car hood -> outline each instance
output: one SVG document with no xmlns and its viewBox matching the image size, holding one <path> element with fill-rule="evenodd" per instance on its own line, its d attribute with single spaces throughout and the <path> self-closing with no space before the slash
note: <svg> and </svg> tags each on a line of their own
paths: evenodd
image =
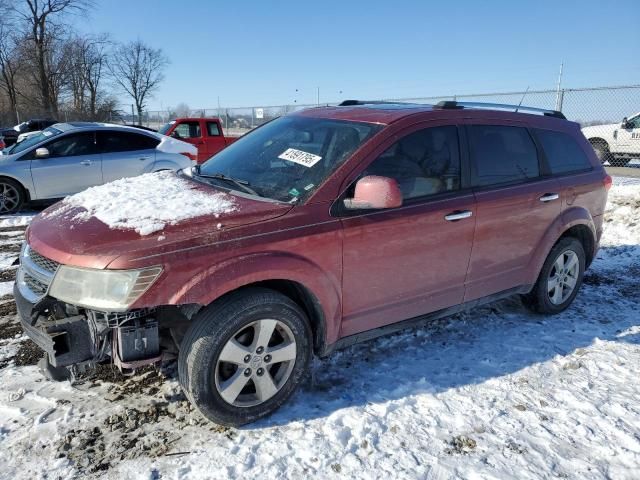
<svg viewBox="0 0 640 480">
<path fill-rule="evenodd" d="M 587 138 L 594 135 L 601 135 L 612 134 L 616 129 L 620 128 L 620 124 L 610 124 L 596 125 L 585 127 L 581 129 L 583 133 Z"/>
<path fill-rule="evenodd" d="M 94 216 L 78 222 L 78 215 L 85 211 L 77 207 L 71 210 L 61 201 L 47 209 L 33 219 L 27 232 L 27 240 L 32 249 L 44 256 L 60 263 L 82 267 L 103 269 L 122 255 L 126 255 L 130 258 L 156 254 L 164 250 L 170 250 L 178 246 L 184 247 L 215 243 L 222 233 L 233 235 L 233 230 L 243 226 L 265 221 L 286 214 L 293 206 L 289 204 L 260 200 L 233 192 L 234 209 L 230 212 L 213 215 L 204 215 L 180 221 L 172 225 L 167 225 L 161 230 L 148 235 L 142 235 L 133 230 L 112 228 Z M 198 184 L 197 189 L 210 191 L 212 187 Z M 168 208 L 159 201 L 157 205 L 158 209 Z"/>
</svg>

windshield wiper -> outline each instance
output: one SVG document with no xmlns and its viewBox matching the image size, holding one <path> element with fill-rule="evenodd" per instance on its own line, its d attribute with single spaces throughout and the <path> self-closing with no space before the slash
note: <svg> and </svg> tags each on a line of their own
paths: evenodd
<svg viewBox="0 0 640 480">
<path fill-rule="evenodd" d="M 200 169 L 198 164 L 195 172 L 196 176 L 203 178 L 207 178 L 225 181 L 233 184 L 246 192 L 256 196 L 262 196 L 251 187 L 248 181 L 227 176 L 221 173 L 217 173 L 209 175 L 200 173 Z"/>
</svg>

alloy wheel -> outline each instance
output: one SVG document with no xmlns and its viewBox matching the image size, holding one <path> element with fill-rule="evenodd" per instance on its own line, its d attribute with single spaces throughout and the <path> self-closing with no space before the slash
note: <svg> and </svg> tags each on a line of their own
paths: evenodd
<svg viewBox="0 0 640 480">
<path fill-rule="evenodd" d="M 19 204 L 20 200 L 20 194 L 16 188 L 16 187 L 8 183 L 0 182 L 0 214 L 13 212 Z"/>
<path fill-rule="evenodd" d="M 261 404 L 278 393 L 288 380 L 296 361 L 296 342 L 291 329 L 283 322 L 272 319 L 262 319 L 243 327 L 230 338 L 224 346 L 217 360 L 214 375 L 215 387 L 224 401 L 236 407 L 249 407 Z"/>
<path fill-rule="evenodd" d="M 566 250 L 558 256 L 554 263 L 549 275 L 547 283 L 547 290 L 550 302 L 556 305 L 559 305 L 565 302 L 572 294 L 577 284 L 580 266 L 578 255 L 573 250 Z"/>
</svg>

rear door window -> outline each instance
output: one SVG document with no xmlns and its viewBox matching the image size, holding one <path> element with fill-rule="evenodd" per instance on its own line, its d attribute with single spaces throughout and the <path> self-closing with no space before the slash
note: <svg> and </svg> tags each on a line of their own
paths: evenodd
<svg viewBox="0 0 640 480">
<path fill-rule="evenodd" d="M 469 128 L 469 140 L 472 158 L 471 167 L 471 184 L 478 187 L 523 181 L 539 177 L 540 173 L 537 151 L 536 147 L 527 129 L 522 127 L 487 125 L 474 125 Z"/>
<path fill-rule="evenodd" d="M 142 150 L 153 149 L 159 144 L 160 140 L 146 135 L 129 132 L 105 131 L 100 131 L 99 135 L 102 151 L 107 153 Z"/>
<path fill-rule="evenodd" d="M 547 130 L 536 130 L 536 135 L 542 145 L 544 151 L 552 174 L 561 174 L 588 170 L 592 168 L 591 164 L 587 156 L 575 139 L 566 133 Z"/>
</svg>

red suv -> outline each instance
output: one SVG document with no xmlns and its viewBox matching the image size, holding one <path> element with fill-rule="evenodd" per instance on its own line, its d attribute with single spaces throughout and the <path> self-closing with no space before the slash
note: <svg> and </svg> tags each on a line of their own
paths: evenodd
<svg viewBox="0 0 640 480">
<path fill-rule="evenodd" d="M 24 331 L 47 353 L 43 362 L 50 376 L 109 359 L 123 369 L 134 369 L 177 353 L 180 383 L 187 396 L 207 418 L 224 425 L 241 425 L 273 412 L 288 399 L 308 371 L 312 355 L 327 355 L 336 349 L 517 293 L 537 312 L 553 315 L 567 308 L 578 293 L 584 273 L 596 254 L 602 231 L 604 206 L 611 181 L 575 122 L 568 122 L 560 112 L 512 107 L 445 102 L 434 106 L 348 101 L 337 107 L 315 108 L 282 117 L 259 127 L 193 170 L 123 180 L 107 194 L 94 189 L 53 206 L 32 221 L 21 256 L 15 292 Z M 121 212 L 147 211 L 144 228 Z M 119 211 L 114 195 L 126 191 Z M 96 198 L 110 198 L 105 207 Z M 178 207 L 193 200 L 187 211 Z"/>
</svg>

